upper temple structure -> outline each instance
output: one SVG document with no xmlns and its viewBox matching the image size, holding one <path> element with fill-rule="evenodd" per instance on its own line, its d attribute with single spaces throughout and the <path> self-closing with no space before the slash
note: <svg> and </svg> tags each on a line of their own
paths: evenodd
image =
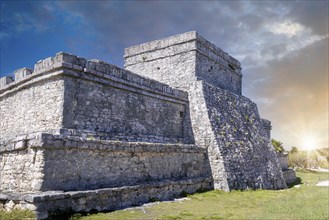
<svg viewBox="0 0 329 220">
<path fill-rule="evenodd" d="M 125 49 L 125 69 L 97 60 L 89 60 L 62 52 L 35 64 L 33 71 L 26 68 L 15 70 L 15 79 L 4 76 L 0 80 L 0 203 L 6 210 L 17 207 L 30 209 L 36 212 L 39 219 L 47 218 L 52 211 L 70 209 L 74 211 L 111 210 L 144 203 L 155 198 L 161 200 L 170 199 L 184 192 L 191 193 L 201 190 L 216 189 L 228 191 L 236 189 L 281 189 L 287 187 L 283 172 L 274 149 L 270 143 L 271 122 L 260 117 L 256 104 L 241 94 L 242 76 L 241 63 L 193 31 L 131 47 Z"/>
</svg>

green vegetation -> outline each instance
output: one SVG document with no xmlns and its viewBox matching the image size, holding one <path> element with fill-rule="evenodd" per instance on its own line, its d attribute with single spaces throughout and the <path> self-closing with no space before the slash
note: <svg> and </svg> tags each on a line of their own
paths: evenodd
<svg viewBox="0 0 329 220">
<path fill-rule="evenodd" d="M 292 150 L 294 151 L 290 151 L 288 155 L 288 165 L 289 167 L 298 168 L 306 168 L 310 167 L 310 164 L 308 164 L 308 161 L 315 159 L 312 154 L 312 158 L 311 159 L 311 155 L 308 155 L 308 152 L 306 151 L 298 151 L 297 148 L 295 149 Z M 309 158 L 307 157 L 309 156 Z"/>
<path fill-rule="evenodd" d="M 318 156 L 318 159 L 322 159 L 320 160 L 319 161 L 319 165 L 322 169 L 323 168 L 329 169 L 329 148 L 322 148 L 320 149 L 316 149 L 315 152 Z"/>
<path fill-rule="evenodd" d="M 31 211 L 27 210 L 16 210 L 9 212 L 4 211 L 0 210 L 0 219 L 3 220 L 22 220 L 35 219 L 35 216 Z"/>
<path fill-rule="evenodd" d="M 301 183 L 299 187 L 294 187 L 284 190 L 279 190 L 233 191 L 229 193 L 215 190 L 191 195 L 187 195 L 187 200 L 176 202 L 162 202 L 147 206 L 107 213 L 89 214 L 86 217 L 81 214 L 76 214 L 71 217 L 71 220 L 142 220 L 146 219 L 163 220 L 178 219 L 176 220 L 213 219 L 259 219 L 263 220 L 268 219 L 289 219 L 293 220 L 304 219 L 329 219 L 329 202 L 328 198 L 329 194 L 329 187 L 321 187 L 315 186 L 318 181 L 325 180 L 329 180 L 329 173 L 322 173 L 310 171 L 299 170 L 296 175 L 301 179 Z M 34 215 L 29 211 L 16 210 L 11 212 L 0 211 L 0 220 L 9 220 L 33 219 Z"/>
<path fill-rule="evenodd" d="M 320 161 L 319 164 L 320 167 L 325 169 L 329 169 L 329 161 Z"/>
<path fill-rule="evenodd" d="M 319 167 L 324 168 L 329 168 L 329 151 L 327 148 L 312 150 L 314 151 L 299 151 L 296 147 L 292 147 L 292 148 L 289 152 L 288 157 L 288 161 L 289 167 L 300 168 L 315 168 Z"/>
<path fill-rule="evenodd" d="M 329 157 L 329 148 L 323 148 L 319 149 L 317 149 L 315 150 L 319 153 L 318 154 L 322 156 Z"/>
<path fill-rule="evenodd" d="M 294 146 L 293 145 L 290 151 L 290 153 L 297 153 L 298 152 L 298 148 Z"/>
<path fill-rule="evenodd" d="M 82 217 L 76 214 L 75 219 L 88 220 L 108 220 L 113 219 L 132 220 L 156 219 L 160 220 L 179 219 L 263 219 L 329 219 L 329 202 L 328 198 L 329 194 L 328 187 L 319 187 L 314 185 L 320 180 L 329 180 L 329 173 L 319 173 L 300 170 L 297 175 L 302 181 L 300 187 L 294 187 L 284 190 L 278 190 L 234 191 L 228 193 L 216 190 L 192 195 L 188 195 L 188 200 L 177 202 L 163 202 L 149 206 L 132 209 L 115 211 L 110 213 L 101 213 Z"/>
<path fill-rule="evenodd" d="M 285 150 L 283 147 L 283 143 L 277 140 L 273 139 L 271 139 L 271 142 L 277 153 L 278 152 L 284 152 Z"/>
</svg>

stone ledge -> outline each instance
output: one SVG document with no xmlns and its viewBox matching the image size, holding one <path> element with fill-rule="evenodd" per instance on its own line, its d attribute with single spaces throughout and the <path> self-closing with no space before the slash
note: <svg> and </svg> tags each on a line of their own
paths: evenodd
<svg viewBox="0 0 329 220">
<path fill-rule="evenodd" d="M 136 74 L 105 62 L 97 60 L 89 60 L 73 55 L 61 52 L 54 57 L 47 58 L 38 62 L 35 66 L 33 72 L 31 71 L 27 74 L 23 75 L 17 80 L 13 81 L 6 77 L 1 77 L 0 90 L 0 95 L 5 94 L 9 90 L 31 81 L 31 80 L 40 76 L 60 70 L 71 70 L 71 73 L 77 77 L 81 77 L 81 73 L 85 73 L 84 78 L 88 78 L 90 80 L 96 80 L 97 78 L 101 78 L 105 80 L 110 80 L 117 83 L 126 84 L 130 87 L 136 87 L 136 88 L 165 95 L 186 101 L 187 99 L 187 93 L 146 77 L 142 77 Z"/>
<path fill-rule="evenodd" d="M 196 31 L 190 31 L 192 32 L 187 32 L 185 33 L 167 37 L 162 39 L 156 40 L 141 44 L 132 46 L 127 48 L 125 48 L 125 51 L 124 58 L 147 52 L 165 48 L 175 45 L 177 45 L 182 44 L 186 42 L 195 41 L 197 37 L 197 35 Z"/>
<path fill-rule="evenodd" d="M 0 98 L 2 98 L 11 93 L 13 93 L 23 89 L 34 84 L 43 80 L 58 76 L 59 75 L 63 73 L 63 70 L 55 69 L 51 70 L 53 71 L 47 71 L 40 73 L 36 73 L 30 74 L 19 80 L 15 81 L 13 81 L 9 84 L 5 85 L 2 87 L 0 87 Z M 1 79 L 4 78 L 3 76 Z"/>
<path fill-rule="evenodd" d="M 188 97 L 186 92 L 172 88 L 165 84 L 158 85 L 155 83 L 143 84 L 123 79 L 96 71 L 86 70 L 88 72 L 79 72 L 72 68 L 68 68 L 62 63 L 55 68 L 46 72 L 39 73 L 35 74 L 30 74 L 18 81 L 15 81 L 1 88 L 0 89 L 0 98 L 5 96 L 13 92 L 16 92 L 43 80 L 55 77 L 62 76 L 66 76 L 80 78 L 84 80 L 94 81 L 94 82 L 103 84 L 112 87 L 133 92 L 152 97 L 176 103 L 184 104 L 188 101 Z"/>
<path fill-rule="evenodd" d="M 241 65 L 239 61 L 231 56 L 226 52 L 221 49 L 217 46 L 204 38 L 201 36 L 197 34 L 197 40 L 199 44 L 207 48 L 208 51 L 211 51 L 215 54 L 225 59 L 226 61 L 231 63 L 238 67 L 240 69 L 241 69 Z"/>
<path fill-rule="evenodd" d="M 79 191 L 70 191 L 66 192 L 60 191 L 53 191 L 29 193 L 21 193 L 10 191 L 0 193 L 0 202 L 7 210 L 11 210 L 15 208 L 29 209 L 35 212 L 38 219 L 45 219 L 53 212 L 67 211 L 69 208 L 72 211 L 77 212 L 94 210 L 101 211 L 105 211 L 114 210 L 139 205 L 150 202 L 150 200 L 155 199 L 162 201 L 172 199 L 179 196 L 183 193 L 194 193 L 200 190 L 208 190 L 213 189 L 212 178 L 195 178 L 173 181 L 160 181 L 131 186 L 127 186 L 112 188 L 105 188 L 93 190 Z"/>
<path fill-rule="evenodd" d="M 156 50 L 146 51 L 145 52 L 130 56 L 125 56 L 125 61 L 124 68 L 126 68 L 137 64 L 149 62 L 154 62 L 152 61 L 164 59 L 171 57 L 174 57 L 178 55 L 183 55 L 189 52 L 193 52 L 197 51 L 196 47 L 193 45 L 196 44 L 192 41 L 187 41 L 189 42 L 184 42 L 184 44 L 190 43 L 192 46 L 191 45 L 189 49 L 185 44 L 183 48 L 182 44 L 175 44 L 165 48 L 160 48 Z"/>
<path fill-rule="evenodd" d="M 105 140 L 95 139 L 95 137 L 81 136 L 73 136 L 75 129 L 57 129 L 51 133 L 41 132 L 20 136 L 9 140 L 5 140 L 0 142 L 0 154 L 3 153 L 20 150 L 23 150 L 27 148 L 62 149 L 70 149 L 74 148 L 83 149 L 97 150 L 104 151 L 114 151 L 155 152 L 159 153 L 168 151 L 175 152 L 184 152 L 207 153 L 206 149 L 197 146 L 192 144 L 179 144 L 181 143 L 173 144 L 164 143 L 136 142 L 130 142 L 109 140 Z"/>
<path fill-rule="evenodd" d="M 190 31 L 192 32 L 188 32 L 153 41 L 125 48 L 125 52 L 124 56 L 125 60 L 127 60 L 132 57 L 140 55 L 145 54 L 159 50 L 164 50 L 170 47 L 177 47 L 177 46 L 192 42 L 197 42 L 189 47 L 184 46 L 183 48 L 184 52 L 191 51 L 196 51 L 203 52 L 204 55 L 206 52 L 211 52 L 217 56 L 221 57 L 227 62 L 232 64 L 241 71 L 241 65 L 239 61 L 229 55 L 221 49 L 201 36 L 195 31 Z M 134 62 L 129 62 L 124 65 L 127 66 L 134 64 Z M 160 59 L 164 57 L 159 57 L 155 59 Z M 208 53 L 207 56 L 211 56 Z M 236 73 L 240 75 L 242 73 Z M 207 49 L 203 49 L 203 47 Z"/>
</svg>

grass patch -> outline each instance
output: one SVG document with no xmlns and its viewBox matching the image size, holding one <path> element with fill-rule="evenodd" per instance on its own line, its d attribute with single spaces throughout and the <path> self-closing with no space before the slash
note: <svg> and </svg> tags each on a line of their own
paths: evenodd
<svg viewBox="0 0 329 220">
<path fill-rule="evenodd" d="M 114 219 L 123 220 L 142 220 L 146 219 L 159 220 L 173 220 L 224 219 L 257 219 L 261 220 L 270 219 L 289 219 L 294 220 L 325 219 L 329 219 L 329 187 L 320 187 L 314 186 L 320 181 L 325 180 L 329 180 L 329 173 L 320 173 L 312 171 L 302 170 L 298 170 L 297 175 L 300 179 L 300 187 L 294 187 L 284 190 L 277 190 L 233 191 L 229 193 L 216 190 L 188 195 L 186 196 L 191 199 L 178 202 L 164 202 L 146 207 L 139 207 L 135 209 L 120 210 L 108 213 L 86 214 L 86 216 L 80 214 L 76 214 L 71 217 L 71 220 L 110 220 Z M 15 210 L 11 212 L 0 211 L 0 219 L 3 220 L 11 219 L 15 220 L 28 219 L 34 219 L 35 217 L 31 211 L 25 210 Z"/>
<path fill-rule="evenodd" d="M 31 220 L 36 218 L 36 217 L 32 211 L 28 210 L 22 210 L 16 209 L 10 212 L 4 211 L 5 210 L 0 210 L 0 219 L 3 220 L 26 220 L 31 219 Z"/>
<path fill-rule="evenodd" d="M 108 220 L 112 219 L 133 220 L 141 220 L 148 219 L 165 220 L 176 219 L 180 220 L 209 219 L 257 219 L 261 220 L 266 219 L 289 219 L 293 220 L 304 219 L 329 219 L 329 202 L 328 198 L 329 194 L 329 187 L 318 187 L 314 185 L 319 181 L 324 180 L 329 180 L 329 173 L 321 173 L 306 171 L 297 171 L 297 175 L 300 179 L 300 187 L 294 187 L 284 190 L 266 190 L 244 191 L 233 191 L 229 193 L 217 190 L 191 195 L 186 195 L 191 199 L 178 202 L 162 202 L 153 206 L 135 209 L 121 210 L 105 214 L 92 215 L 80 218 L 83 220 Z"/>
</svg>

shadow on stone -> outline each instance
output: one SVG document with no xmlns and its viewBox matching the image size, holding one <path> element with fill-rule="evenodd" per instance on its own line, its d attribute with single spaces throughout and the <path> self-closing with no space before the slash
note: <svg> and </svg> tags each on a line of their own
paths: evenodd
<svg viewBox="0 0 329 220">
<path fill-rule="evenodd" d="M 287 184 L 288 188 L 291 188 L 297 185 L 303 184 L 302 179 L 300 177 L 296 177 L 296 180 L 293 182 L 289 184 Z"/>
</svg>

